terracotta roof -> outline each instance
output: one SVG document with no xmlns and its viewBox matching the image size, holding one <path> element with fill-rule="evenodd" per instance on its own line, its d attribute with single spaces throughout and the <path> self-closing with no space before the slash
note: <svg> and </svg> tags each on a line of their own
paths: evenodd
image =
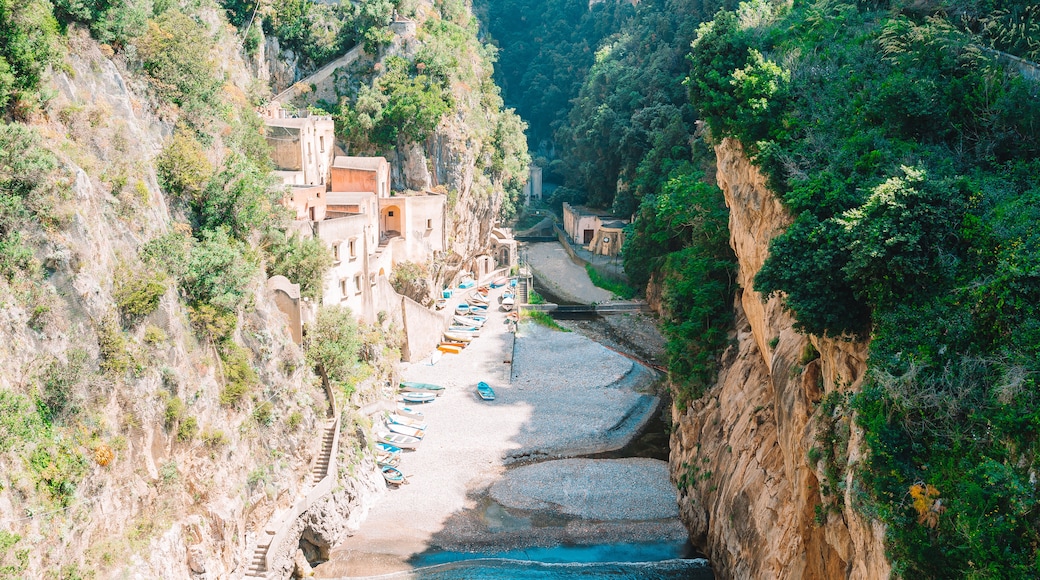
<svg viewBox="0 0 1040 580">
<path fill-rule="evenodd" d="M 371 171 L 377 171 L 382 166 L 387 163 L 386 159 L 382 157 L 366 157 L 344 156 L 336 156 L 332 167 L 337 168 L 362 170 Z"/>
</svg>

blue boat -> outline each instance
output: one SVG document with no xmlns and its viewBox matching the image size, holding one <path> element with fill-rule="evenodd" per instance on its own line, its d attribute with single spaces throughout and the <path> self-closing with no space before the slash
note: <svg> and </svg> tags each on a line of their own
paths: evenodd
<svg viewBox="0 0 1040 580">
<path fill-rule="evenodd" d="M 400 470 L 390 465 L 382 465 L 381 470 L 382 474 L 387 483 L 394 485 L 399 485 L 404 482 L 404 476 Z"/>
<path fill-rule="evenodd" d="M 486 401 L 490 401 L 495 400 L 495 393 L 493 389 L 486 382 L 480 381 L 477 385 L 477 392 L 481 399 Z"/>
<path fill-rule="evenodd" d="M 388 443 L 382 442 L 377 442 L 376 447 L 380 450 L 392 454 L 400 454 L 402 450 L 398 447 Z"/>
</svg>

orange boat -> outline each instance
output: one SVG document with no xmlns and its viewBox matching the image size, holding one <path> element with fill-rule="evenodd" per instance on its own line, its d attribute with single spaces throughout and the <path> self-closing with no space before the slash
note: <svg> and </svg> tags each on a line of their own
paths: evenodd
<svg viewBox="0 0 1040 580">
<path fill-rule="evenodd" d="M 437 349 L 442 352 L 450 354 L 459 354 L 464 347 L 459 345 L 456 343 L 442 343 L 438 345 Z"/>
</svg>

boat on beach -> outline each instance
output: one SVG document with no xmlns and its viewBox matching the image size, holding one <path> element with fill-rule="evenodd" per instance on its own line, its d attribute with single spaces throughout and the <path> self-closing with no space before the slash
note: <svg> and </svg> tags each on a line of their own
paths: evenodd
<svg viewBox="0 0 1040 580">
<path fill-rule="evenodd" d="M 425 430 L 394 423 L 387 423 L 386 427 L 390 432 L 415 438 L 421 440 L 425 435 Z"/>
<path fill-rule="evenodd" d="M 455 308 L 455 312 L 460 315 L 464 315 L 470 312 L 470 305 L 466 303 L 459 303 Z"/>
<path fill-rule="evenodd" d="M 376 460 L 377 464 L 381 466 L 388 465 L 398 467 L 400 463 L 400 454 L 392 454 L 384 452 L 377 453 Z"/>
<path fill-rule="evenodd" d="M 384 431 L 376 435 L 378 441 L 390 444 L 400 448 L 413 450 L 418 448 L 421 440 L 415 437 L 388 431 Z"/>
<path fill-rule="evenodd" d="M 399 485 L 404 483 L 404 477 L 401 471 L 396 467 L 389 465 L 382 465 L 381 470 L 382 474 L 387 483 L 394 485 Z"/>
<path fill-rule="evenodd" d="M 399 403 L 397 406 L 396 414 L 414 419 L 420 420 L 424 420 L 425 416 L 423 412 L 403 404 Z"/>
<path fill-rule="evenodd" d="M 455 342 L 471 342 L 474 337 L 470 333 L 457 332 L 453 332 L 447 331 L 442 335 L 446 341 Z"/>
<path fill-rule="evenodd" d="M 508 312 L 513 310 L 515 303 L 515 295 L 511 293 L 507 293 L 503 295 L 501 303 L 501 309 Z"/>
<path fill-rule="evenodd" d="M 448 328 L 448 332 L 456 332 L 467 333 L 474 337 L 479 336 L 480 332 L 480 328 L 469 326 L 453 325 Z"/>
<path fill-rule="evenodd" d="M 426 430 L 427 425 L 424 421 L 417 419 L 408 417 L 398 414 L 391 413 L 387 417 L 392 423 L 415 428 L 421 430 Z"/>
<path fill-rule="evenodd" d="M 464 347 L 463 345 L 456 343 L 443 342 L 438 345 L 437 349 L 442 352 L 449 354 L 459 354 Z"/>
<path fill-rule="evenodd" d="M 490 283 L 490 288 L 498 288 L 504 286 L 508 283 L 508 279 L 505 277 L 501 277 L 494 280 Z"/>
<path fill-rule="evenodd" d="M 398 385 L 401 392 L 431 392 L 441 396 L 446 389 L 442 386 L 433 384 L 407 381 L 403 381 Z"/>
<path fill-rule="evenodd" d="M 489 401 L 495 400 L 496 395 L 493 389 L 485 382 L 479 381 L 476 388 L 478 395 L 482 400 Z"/>
<path fill-rule="evenodd" d="M 401 395 L 402 402 L 411 403 L 429 403 L 436 399 L 436 395 L 431 392 L 406 392 Z"/>
<path fill-rule="evenodd" d="M 377 452 L 383 452 L 391 454 L 400 454 L 402 450 L 398 447 L 389 443 L 381 442 L 376 443 Z"/>
<path fill-rule="evenodd" d="M 453 315 L 453 324 L 465 326 L 473 326 L 479 328 L 486 322 L 486 318 L 457 315 Z"/>
</svg>

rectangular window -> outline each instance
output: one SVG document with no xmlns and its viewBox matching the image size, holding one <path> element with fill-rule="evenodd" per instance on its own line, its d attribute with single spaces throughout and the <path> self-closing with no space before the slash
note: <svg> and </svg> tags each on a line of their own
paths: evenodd
<svg viewBox="0 0 1040 580">
<path fill-rule="evenodd" d="M 347 286 L 348 283 L 347 279 L 340 279 L 340 287 L 341 299 L 344 299 L 348 296 L 347 291 L 348 291 Z"/>
<path fill-rule="evenodd" d="M 432 219 L 427 219 L 426 222 L 426 229 L 429 230 L 433 229 L 433 224 Z"/>
<path fill-rule="evenodd" d="M 337 243 L 332 246 L 334 261 L 338 263 L 341 259 L 340 255 L 341 251 L 340 248 L 341 244 Z"/>
<path fill-rule="evenodd" d="M 351 239 L 348 244 L 348 249 L 350 258 L 353 259 L 357 257 L 356 250 L 356 239 Z"/>
<path fill-rule="evenodd" d="M 362 294 L 362 274 L 358 274 L 354 276 L 355 290 L 355 294 Z"/>
<path fill-rule="evenodd" d="M 322 136 L 319 136 L 319 142 L 320 152 L 323 153 L 325 152 L 324 138 L 323 134 Z"/>
</svg>

